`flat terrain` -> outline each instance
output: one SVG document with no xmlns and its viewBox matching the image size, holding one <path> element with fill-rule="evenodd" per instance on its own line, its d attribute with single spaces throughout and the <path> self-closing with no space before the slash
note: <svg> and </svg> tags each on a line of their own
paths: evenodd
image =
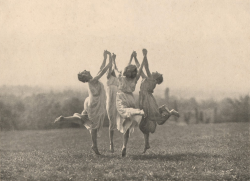
<svg viewBox="0 0 250 181">
<path fill-rule="evenodd" d="M 250 150 L 249 123 L 231 123 L 227 124 L 203 124 L 184 126 L 180 126 L 169 124 L 157 127 L 156 133 L 150 135 L 150 141 L 151 147 L 146 154 L 142 155 L 143 145 L 143 135 L 138 129 L 132 134 L 128 144 L 127 153 L 127 157 L 121 158 L 122 134 L 115 132 L 115 154 L 109 152 L 108 128 L 104 128 L 100 138 L 98 138 L 99 150 L 103 156 L 95 156 L 90 149 L 91 144 L 90 135 L 86 129 L 69 129 L 33 131 L 9 131 L 0 133 L 1 139 L 0 145 L 1 157 L 1 181 L 8 180 L 74 180 L 182 180 L 250 180 Z"/>
</svg>

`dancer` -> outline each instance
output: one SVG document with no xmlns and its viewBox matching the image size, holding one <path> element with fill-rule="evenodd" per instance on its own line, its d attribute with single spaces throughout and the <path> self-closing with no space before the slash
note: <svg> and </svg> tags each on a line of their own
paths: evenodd
<svg viewBox="0 0 250 181">
<path fill-rule="evenodd" d="M 86 83 L 87 81 L 88 85 L 88 89 L 89 97 L 86 98 L 84 104 L 84 111 L 80 114 L 76 113 L 72 116 L 68 117 L 65 117 L 61 116 L 56 119 L 55 122 L 69 121 L 79 123 L 77 124 L 82 124 L 90 131 L 92 142 L 92 150 L 96 153 L 94 154 L 100 155 L 97 145 L 97 132 L 102 128 L 106 112 L 105 105 L 106 97 L 104 87 L 102 83 L 99 80 L 104 74 L 112 65 L 112 60 L 110 52 L 106 51 L 104 53 L 104 58 L 108 53 L 109 57 L 109 64 L 105 67 L 93 78 L 90 73 L 90 72 L 85 70 L 77 75 L 80 82 Z"/>
<path fill-rule="evenodd" d="M 138 70 L 137 72 L 137 69 L 135 65 L 130 65 L 131 59 L 132 61 L 133 56 L 131 56 L 129 63 L 129 65 L 125 67 L 123 74 L 123 77 L 121 74 L 118 79 L 119 83 L 118 90 L 116 100 L 116 105 L 118 113 L 117 116 L 117 128 L 120 132 L 124 134 L 123 137 L 122 157 L 126 156 L 126 148 L 130 133 L 132 133 L 133 132 L 135 127 L 138 126 L 144 113 L 143 110 L 137 109 L 135 109 L 135 100 L 133 95 L 136 85 L 137 82 L 140 77 L 144 63 L 144 60 Z"/>
<path fill-rule="evenodd" d="M 116 78 L 115 69 L 118 73 L 119 72 L 116 65 L 115 58 L 116 60 L 116 56 L 113 52 L 112 57 L 112 67 L 109 68 L 107 72 L 107 80 L 106 97 L 107 95 L 106 104 L 106 108 L 109 121 L 109 133 L 110 145 L 110 149 L 111 153 L 114 153 L 114 146 L 113 141 L 114 131 L 116 128 L 116 119 L 117 115 L 116 102 L 116 96 L 118 88 L 119 82 L 117 76 Z M 101 66 L 100 71 L 105 66 L 106 62 L 106 58 L 104 56 L 104 60 Z"/>
<path fill-rule="evenodd" d="M 145 153 L 147 149 L 151 148 L 150 147 L 149 142 L 149 132 L 154 133 L 156 128 L 156 123 L 160 125 L 164 124 L 168 119 L 171 115 L 173 115 L 179 117 L 179 113 L 173 109 L 171 111 L 164 105 L 158 108 L 158 106 L 155 99 L 153 95 L 153 92 L 156 86 L 156 84 L 161 84 L 163 81 L 163 77 L 161 73 L 155 72 L 151 73 L 149 69 L 147 57 L 148 56 L 144 55 L 145 64 L 145 68 L 147 73 L 147 77 L 143 72 L 143 70 L 141 75 L 143 79 L 141 83 L 139 95 L 139 107 L 144 111 L 145 115 L 142 119 L 139 126 L 140 130 L 144 133 L 145 145 L 145 147 L 143 153 Z M 137 59 L 137 55 L 136 52 L 133 52 L 133 56 L 135 59 L 135 61 L 138 68 L 140 65 Z"/>
</svg>

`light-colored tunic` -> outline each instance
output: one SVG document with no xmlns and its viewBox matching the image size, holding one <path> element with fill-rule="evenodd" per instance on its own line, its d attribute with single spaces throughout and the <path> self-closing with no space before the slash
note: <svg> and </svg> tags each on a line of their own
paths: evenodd
<svg viewBox="0 0 250 181">
<path fill-rule="evenodd" d="M 135 100 L 133 94 L 137 82 L 136 78 L 131 80 L 129 80 L 124 76 L 119 76 L 118 81 L 119 79 L 119 85 L 116 100 L 116 104 L 117 110 L 119 114 L 117 114 L 117 128 L 121 133 L 125 133 L 129 129 L 131 134 L 134 130 L 134 128 L 138 126 L 141 120 L 142 116 L 138 115 L 140 111 L 139 109 L 135 109 Z"/>
<path fill-rule="evenodd" d="M 107 114 L 109 119 L 109 130 L 115 130 L 117 126 L 116 125 L 117 110 L 116 107 L 116 97 L 119 83 L 118 78 L 111 75 L 110 76 L 108 80 L 107 78 L 107 82 L 106 95 L 107 96 L 106 103 Z"/>
<path fill-rule="evenodd" d="M 78 113 L 74 113 L 73 117 L 76 117 L 81 119 L 81 124 L 82 124 L 90 131 L 92 127 L 92 121 L 89 120 L 87 111 L 89 106 L 89 97 L 87 97 L 84 102 L 84 109 L 81 114 Z"/>
<path fill-rule="evenodd" d="M 102 83 L 98 81 L 94 81 L 92 82 L 88 82 L 88 90 L 89 96 L 90 97 L 86 98 L 84 105 L 84 112 L 83 110 L 82 114 L 75 114 L 73 115 L 80 118 L 84 118 L 87 116 L 83 116 L 87 114 L 90 122 L 87 121 L 84 125 L 87 129 L 97 129 L 98 132 L 103 126 L 104 118 L 105 118 L 106 110 L 105 104 L 106 98 L 104 87 Z M 83 120 L 83 122 L 85 121 L 87 120 Z"/>
</svg>

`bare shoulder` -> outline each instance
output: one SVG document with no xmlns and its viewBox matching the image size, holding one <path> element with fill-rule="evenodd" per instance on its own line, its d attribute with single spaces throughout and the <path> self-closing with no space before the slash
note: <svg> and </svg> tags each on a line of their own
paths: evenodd
<svg viewBox="0 0 250 181">
<path fill-rule="evenodd" d="M 92 79 L 87 83 L 92 84 L 97 84 L 99 81 L 96 79 Z"/>
</svg>

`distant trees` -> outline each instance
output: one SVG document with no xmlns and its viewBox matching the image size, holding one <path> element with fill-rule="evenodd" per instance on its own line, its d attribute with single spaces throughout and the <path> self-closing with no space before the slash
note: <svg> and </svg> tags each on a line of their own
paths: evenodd
<svg viewBox="0 0 250 181">
<path fill-rule="evenodd" d="M 191 116 L 191 112 L 189 111 L 187 112 L 185 112 L 184 115 L 184 120 L 186 124 L 189 124 Z"/>
<path fill-rule="evenodd" d="M 166 103 L 169 103 L 169 90 L 168 86 L 165 90 L 165 99 Z"/>
<path fill-rule="evenodd" d="M 15 121 L 15 117 L 12 111 L 10 106 L 6 104 L 5 104 L 2 102 L 0 102 L 0 122 L 1 130 L 8 130 L 15 129 L 16 127 Z"/>
<path fill-rule="evenodd" d="M 1 130 L 8 130 L 35 129 L 49 129 L 57 127 L 53 123 L 56 117 L 62 115 L 69 116 L 75 113 L 81 113 L 83 109 L 83 105 L 84 101 L 87 96 L 87 92 L 85 93 L 81 93 L 74 91 L 66 91 L 55 93 L 51 91 L 46 93 L 30 94 L 27 96 L 17 96 L 13 94 L 0 94 L 0 122 Z M 80 125 L 70 124 L 66 124 L 67 127 L 75 127 Z M 13 87 L 10 88 L 13 90 Z M 6 87 L 3 88 L 7 89 Z"/>
<path fill-rule="evenodd" d="M 1 130 L 8 130 L 19 129 L 20 124 L 20 120 L 19 122 L 21 116 L 25 110 L 25 106 L 23 102 L 16 96 L 11 94 L 11 95 L 0 96 L 0 122 Z"/>
<path fill-rule="evenodd" d="M 242 96 L 238 99 L 235 99 L 227 98 L 222 101 L 221 108 L 220 122 L 249 122 L 250 120 L 250 99 L 249 95 L 245 95 L 247 96 Z"/>
<path fill-rule="evenodd" d="M 38 88 L 34 88 L 34 92 L 32 92 L 33 89 L 26 86 L 21 88 L 21 90 L 25 90 L 20 94 L 19 93 L 15 94 L 17 88 L 12 86 L 8 94 L 8 87 L 0 87 L 0 124 L 1 130 L 11 130 L 34 129 L 48 129 L 64 127 L 79 127 L 79 125 L 73 124 L 54 125 L 53 122 L 59 115 L 70 116 L 76 113 L 81 113 L 84 108 L 84 99 L 88 96 L 87 92 L 79 92 L 70 90 L 54 93 L 53 91 L 41 93 Z M 185 99 L 169 95 L 169 87 L 165 91 L 165 97 L 161 98 L 156 95 L 155 97 L 158 104 L 161 105 L 166 104 L 169 108 L 178 110 L 181 116 L 178 120 L 172 117 L 171 120 L 179 121 L 183 121 L 187 124 L 208 123 L 231 122 L 250 122 L 250 99 L 249 95 L 239 97 L 238 99 L 226 98 L 220 101 L 215 101 L 210 99 L 197 102 L 195 98 Z M 105 119 L 104 126 L 108 126 L 108 119 L 106 115 Z M 135 99 L 138 100 L 138 95 L 135 93 Z M 29 93 L 25 92 L 26 89 Z M 1 92 L 2 89 L 4 93 Z"/>
<path fill-rule="evenodd" d="M 167 104 L 170 109 L 175 109 L 177 108 L 181 116 L 178 120 L 184 122 L 188 124 L 195 123 L 195 124 L 202 123 L 210 123 L 231 122 L 250 122 L 250 99 L 249 95 L 242 96 L 234 99 L 230 98 L 226 98 L 220 101 L 216 101 L 212 99 L 203 100 L 198 102 L 196 100 L 194 97 L 189 99 L 179 98 L 170 95 L 170 91 L 167 87 L 165 90 L 165 95 L 164 99 L 161 99 L 156 96 L 157 102 L 161 104 Z"/>
</svg>

